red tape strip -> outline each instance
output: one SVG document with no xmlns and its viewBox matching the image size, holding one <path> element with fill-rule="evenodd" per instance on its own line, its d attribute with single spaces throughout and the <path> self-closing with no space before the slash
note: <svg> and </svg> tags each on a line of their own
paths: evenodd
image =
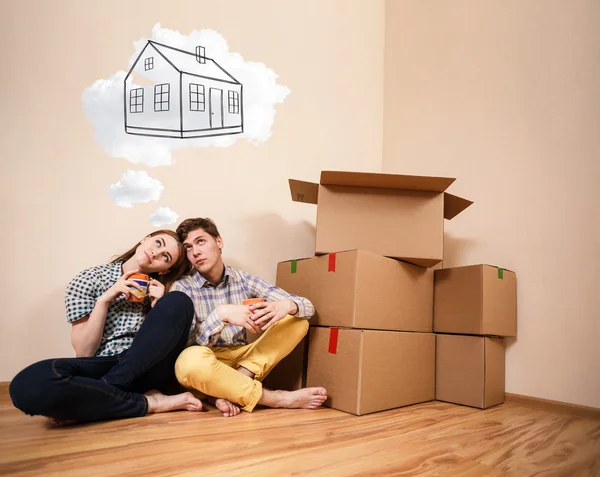
<svg viewBox="0 0 600 477">
<path fill-rule="evenodd" d="M 336 270 L 336 253 L 332 253 L 328 255 L 330 256 L 329 257 L 328 272 L 335 272 Z"/>
<path fill-rule="evenodd" d="M 330 331 L 329 343 L 329 347 L 328 352 L 332 354 L 336 354 L 337 352 L 337 348 L 339 329 L 337 328 L 331 328 Z"/>
</svg>

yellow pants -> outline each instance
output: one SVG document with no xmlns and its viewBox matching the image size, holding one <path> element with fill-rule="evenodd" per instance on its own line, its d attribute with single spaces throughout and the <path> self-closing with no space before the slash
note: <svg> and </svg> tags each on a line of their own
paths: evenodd
<svg viewBox="0 0 600 477">
<path fill-rule="evenodd" d="M 259 339 L 249 345 L 210 348 L 205 346 L 194 346 L 186 348 L 179 356 L 175 365 L 175 374 L 180 384 L 186 387 L 195 389 L 209 396 L 226 399 L 239 405 L 246 411 L 252 412 L 262 395 L 262 381 L 277 364 L 291 352 L 307 333 L 309 326 L 308 320 L 288 315 L 268 328 Z M 256 375 L 253 379 L 237 371 L 237 367 L 244 367 Z"/>
</svg>

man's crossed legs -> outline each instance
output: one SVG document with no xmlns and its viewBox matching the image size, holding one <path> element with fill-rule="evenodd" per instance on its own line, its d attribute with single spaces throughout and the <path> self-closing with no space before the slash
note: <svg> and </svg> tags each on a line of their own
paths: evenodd
<svg viewBox="0 0 600 477">
<path fill-rule="evenodd" d="M 270 390 L 262 387 L 262 381 L 277 364 L 291 352 L 307 333 L 309 325 L 307 320 L 296 318 L 289 315 L 268 328 L 258 340 L 247 345 L 239 346 L 210 348 L 205 346 L 193 346 L 186 349 L 179 355 L 175 365 L 175 373 L 179 383 L 186 387 L 195 389 L 209 396 L 225 399 L 241 406 L 243 410 L 250 412 L 258 405 L 274 408 L 299 408 L 314 409 L 322 405 L 327 397 L 326 390 L 321 387 L 313 387 L 292 391 Z M 235 405 L 229 409 L 219 406 L 225 417 L 237 414 Z"/>
</svg>

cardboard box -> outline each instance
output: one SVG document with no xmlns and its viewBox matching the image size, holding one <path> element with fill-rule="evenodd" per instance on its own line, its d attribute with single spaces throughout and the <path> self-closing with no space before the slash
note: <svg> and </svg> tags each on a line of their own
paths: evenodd
<svg viewBox="0 0 600 477">
<path fill-rule="evenodd" d="M 450 335 L 438 335 L 436 337 L 436 400 L 465 405 L 484 409 L 504 402 L 505 396 L 505 350 L 503 338 L 495 338 L 472 336 Z"/>
<path fill-rule="evenodd" d="M 474 265 L 469 266 L 435 270 L 434 303 L 434 333 L 445 333 L 506 336 L 517 336 L 516 274 L 508 270 L 488 265 Z"/>
<path fill-rule="evenodd" d="M 307 377 L 307 386 L 322 386 L 327 389 L 328 397 L 324 405 L 349 413 L 360 415 L 433 400 L 435 379 L 435 336 L 430 333 L 417 333 L 317 327 L 311 327 L 309 339 Z"/>
<path fill-rule="evenodd" d="M 456 180 L 451 178 L 334 171 L 322 171 L 319 184 L 291 179 L 289 181 L 293 201 L 317 204 L 316 235 L 316 255 L 353 249 L 369 251 L 376 254 L 400 259 L 426 267 L 434 266 L 443 259 L 443 238 L 444 218 L 451 219 L 473 203 L 444 191 Z"/>
<path fill-rule="evenodd" d="M 281 361 L 262 381 L 263 385 L 269 389 L 276 390 L 286 390 L 291 391 L 303 388 L 306 384 L 306 365 L 308 341 L 308 337 L 305 337 L 288 356 Z"/>
<path fill-rule="evenodd" d="M 316 313 L 310 320 L 310 325 L 329 326 L 368 329 L 432 332 L 433 322 L 433 270 L 363 251 L 353 250 L 307 259 L 288 261 L 278 263 L 276 284 L 290 293 L 309 298 L 315 307 Z"/>
</svg>

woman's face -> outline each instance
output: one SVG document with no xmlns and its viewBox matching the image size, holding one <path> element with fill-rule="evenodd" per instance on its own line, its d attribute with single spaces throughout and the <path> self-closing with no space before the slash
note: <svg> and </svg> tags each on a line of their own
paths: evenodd
<svg viewBox="0 0 600 477">
<path fill-rule="evenodd" d="M 158 234 L 153 236 L 148 236 L 143 239 L 136 250 L 135 257 L 140 271 L 148 274 L 153 273 L 163 274 L 168 273 L 172 265 L 176 262 L 179 257 L 179 248 L 176 239 L 169 235 L 165 234 Z"/>
</svg>

